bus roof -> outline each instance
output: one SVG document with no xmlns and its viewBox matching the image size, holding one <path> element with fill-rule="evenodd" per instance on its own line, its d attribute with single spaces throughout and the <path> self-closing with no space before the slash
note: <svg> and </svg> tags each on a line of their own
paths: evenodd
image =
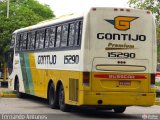
<svg viewBox="0 0 160 120">
<path fill-rule="evenodd" d="M 47 26 L 49 26 L 56 23 L 56 24 L 66 21 L 71 20 L 77 18 L 75 19 L 80 18 L 84 16 L 82 14 L 76 15 L 72 13 L 70 14 L 64 15 L 62 16 L 47 20 L 40 22 L 34 25 L 22 28 L 18 29 L 13 32 L 13 34 L 21 32 L 26 32 L 24 31 L 32 30 L 40 28 Z"/>
<path fill-rule="evenodd" d="M 80 18 L 88 14 L 91 10 L 96 11 L 94 10 L 99 10 L 106 9 L 111 10 L 111 9 L 118 12 L 119 11 L 124 11 L 131 12 L 133 11 L 139 13 L 137 12 L 142 12 L 142 11 L 147 13 L 147 11 L 150 15 L 151 11 L 145 10 L 136 9 L 130 8 L 125 8 L 109 7 L 92 7 L 90 8 L 84 11 L 86 12 L 79 14 L 69 14 L 58 17 L 51 19 L 40 22 L 34 25 L 18 29 L 13 32 L 13 34 L 21 32 L 26 32 L 24 31 L 32 30 L 40 28 L 49 26 L 55 24 L 57 24 L 67 21 L 74 19 Z"/>
</svg>

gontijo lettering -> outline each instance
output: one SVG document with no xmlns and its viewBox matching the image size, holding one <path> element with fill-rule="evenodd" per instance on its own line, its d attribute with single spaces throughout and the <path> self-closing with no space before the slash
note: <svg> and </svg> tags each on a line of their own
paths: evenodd
<svg viewBox="0 0 160 120">
<path fill-rule="evenodd" d="M 55 55 L 39 55 L 38 58 L 38 62 L 37 60 L 38 64 L 56 64 L 56 62 L 57 56 Z"/>
<path fill-rule="evenodd" d="M 132 41 L 146 41 L 146 35 L 141 35 L 137 34 L 135 35 L 129 34 L 125 34 L 111 33 L 97 33 L 97 39 L 104 40 L 102 39 L 109 40 L 117 40 Z"/>
</svg>

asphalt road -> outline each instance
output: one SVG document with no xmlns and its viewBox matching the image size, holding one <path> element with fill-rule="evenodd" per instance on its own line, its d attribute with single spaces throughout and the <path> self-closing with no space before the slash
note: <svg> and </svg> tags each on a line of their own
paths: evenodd
<svg viewBox="0 0 160 120">
<path fill-rule="evenodd" d="M 37 120 L 39 119 L 44 120 L 89 120 L 93 120 L 116 119 L 126 120 L 130 119 L 135 120 L 144 118 L 149 117 L 147 118 L 158 120 L 160 119 L 160 106 L 155 105 L 151 107 L 138 107 L 134 106 L 132 107 L 128 107 L 126 110 L 123 114 L 119 114 L 112 112 L 114 111 L 96 110 L 86 109 L 74 108 L 69 112 L 62 112 L 59 110 L 54 109 L 50 109 L 48 105 L 46 100 L 39 98 L 29 96 L 26 97 L 22 99 L 16 98 L 0 98 L 0 119 L 7 120 L 11 119 L 15 119 L 15 117 L 18 117 L 17 120 L 20 119 L 25 119 L 30 120 L 28 119 Z"/>
</svg>

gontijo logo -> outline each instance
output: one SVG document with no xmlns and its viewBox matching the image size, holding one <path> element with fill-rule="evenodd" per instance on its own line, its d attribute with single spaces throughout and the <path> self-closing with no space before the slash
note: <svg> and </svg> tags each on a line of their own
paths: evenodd
<svg viewBox="0 0 160 120">
<path fill-rule="evenodd" d="M 130 25 L 131 21 L 135 20 L 136 19 L 140 17 L 126 16 L 118 16 L 113 19 L 115 20 L 108 20 L 106 19 L 104 20 L 112 24 L 112 26 L 113 24 L 115 28 L 119 30 L 124 31 L 130 29 Z"/>
</svg>

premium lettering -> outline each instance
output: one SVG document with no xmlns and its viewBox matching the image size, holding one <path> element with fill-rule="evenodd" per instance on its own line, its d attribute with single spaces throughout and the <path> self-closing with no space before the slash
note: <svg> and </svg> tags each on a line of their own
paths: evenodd
<svg viewBox="0 0 160 120">
<path fill-rule="evenodd" d="M 130 45 L 125 43 L 123 44 L 118 44 L 108 43 L 108 47 L 106 48 L 135 48 L 134 45 Z"/>
</svg>

